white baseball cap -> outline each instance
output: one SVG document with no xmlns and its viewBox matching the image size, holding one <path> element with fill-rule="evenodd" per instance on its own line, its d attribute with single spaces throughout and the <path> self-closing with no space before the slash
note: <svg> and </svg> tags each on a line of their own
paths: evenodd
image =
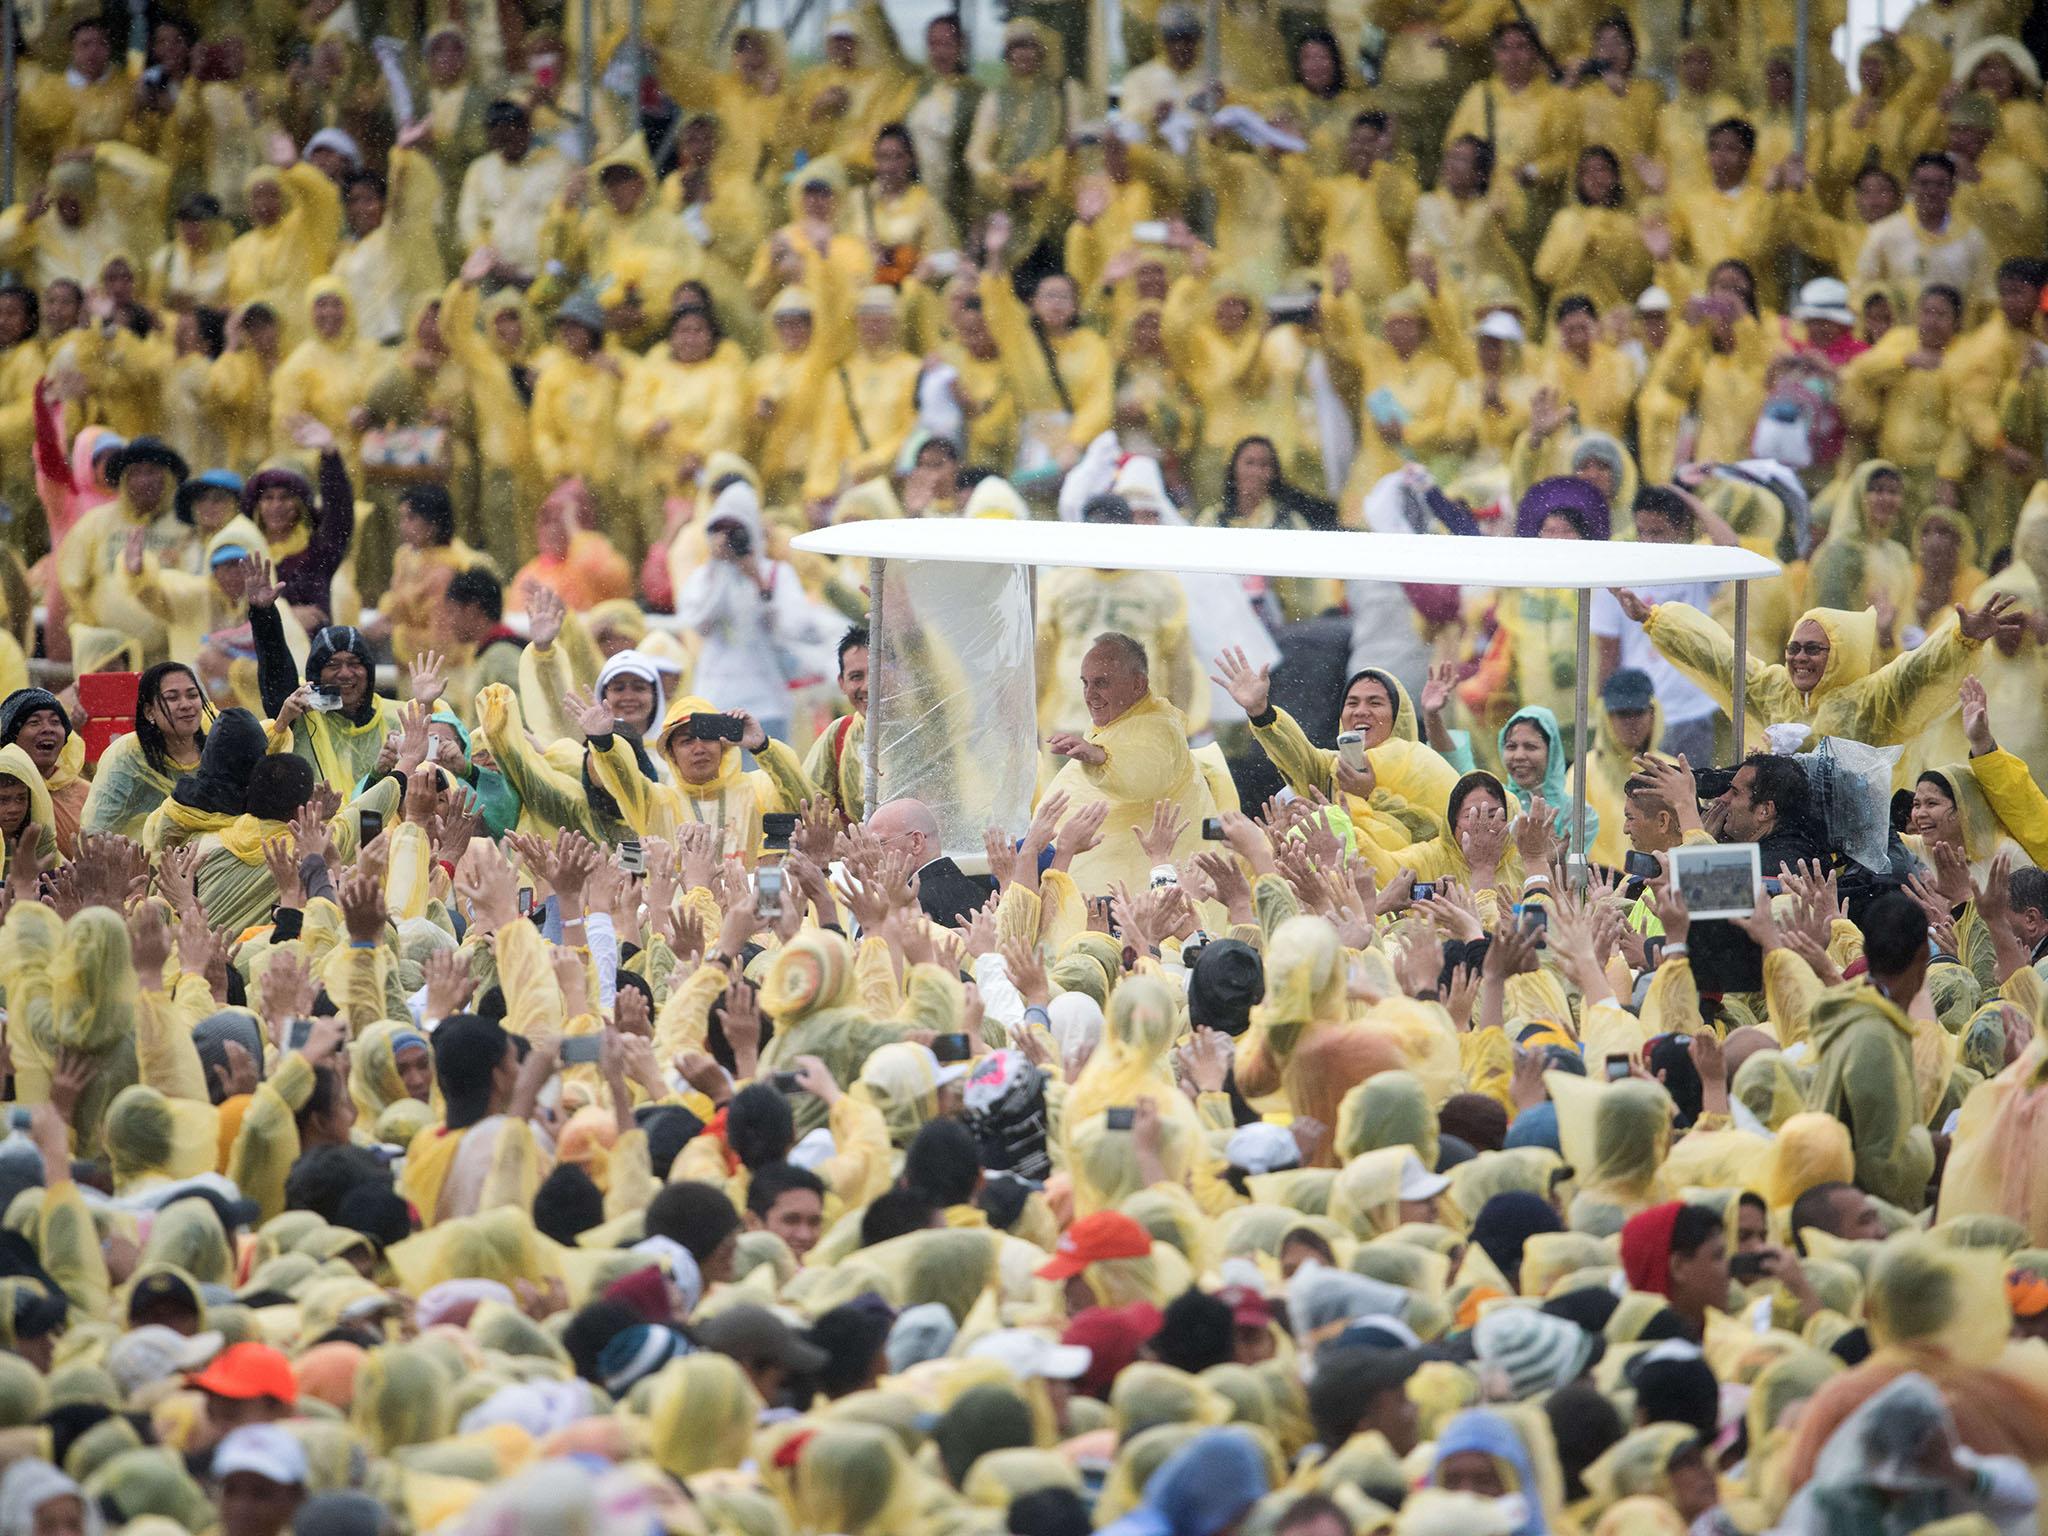
<svg viewBox="0 0 2048 1536">
<path fill-rule="evenodd" d="M 1263 1174 L 1299 1166 L 1299 1148 L 1292 1134 L 1285 1128 L 1266 1122 L 1256 1122 L 1241 1127 L 1232 1134 L 1226 1143 L 1224 1154 L 1229 1165 L 1252 1174 Z"/>
<path fill-rule="evenodd" d="M 1837 278 L 1825 277 L 1811 280 L 1801 287 L 1792 317 L 1799 321 L 1817 320 L 1828 321 L 1847 326 L 1854 325 L 1856 317 L 1850 306 L 1850 292 L 1846 283 Z"/>
<path fill-rule="evenodd" d="M 993 1360 L 1003 1365 L 1020 1381 L 1036 1378 L 1065 1381 L 1077 1379 L 1086 1372 L 1092 1362 L 1092 1351 L 1084 1346 L 1062 1345 L 1045 1335 L 1028 1329 L 1014 1328 L 994 1331 L 976 1340 L 965 1352 L 967 1358 Z"/>
<path fill-rule="evenodd" d="M 214 1455 L 211 1468 L 213 1477 L 223 1480 L 234 1473 L 250 1473 L 283 1487 L 304 1487 L 309 1480 L 309 1468 L 304 1450 L 293 1435 L 275 1424 L 251 1424 L 235 1429 L 221 1442 Z"/>
<path fill-rule="evenodd" d="M 107 1369 L 125 1399 L 146 1386 L 198 1370 L 219 1353 L 225 1342 L 220 1332 L 206 1332 L 187 1337 L 164 1325 L 147 1325 L 124 1334 L 110 1346 L 106 1363 Z"/>
<path fill-rule="evenodd" d="M 1418 1156 L 1410 1152 L 1403 1163 L 1398 1196 L 1401 1201 L 1419 1201 L 1434 1198 L 1449 1188 L 1451 1181 L 1448 1176 L 1431 1172 L 1425 1168 Z"/>
<path fill-rule="evenodd" d="M 936 1086 L 943 1087 L 962 1080 L 972 1072 L 975 1064 L 973 1059 L 942 1064 L 931 1047 L 919 1045 L 919 1049 L 929 1058 Z"/>
<path fill-rule="evenodd" d="M 1526 333 L 1519 319 L 1511 312 L 1504 310 L 1495 310 L 1488 313 L 1478 324 L 1476 332 L 1479 337 L 1521 344 L 1526 341 Z"/>
<path fill-rule="evenodd" d="M 1646 313 L 1669 312 L 1673 307 L 1672 297 L 1662 286 L 1652 286 L 1644 291 L 1637 299 L 1635 307 L 1638 312 Z"/>
</svg>

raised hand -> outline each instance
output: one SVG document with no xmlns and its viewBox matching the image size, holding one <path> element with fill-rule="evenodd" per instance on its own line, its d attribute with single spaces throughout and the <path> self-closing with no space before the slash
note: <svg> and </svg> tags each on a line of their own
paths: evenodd
<svg viewBox="0 0 2048 1536">
<path fill-rule="evenodd" d="M 280 589 L 271 563 L 264 555 L 251 553 L 244 556 L 236 563 L 241 574 L 244 599 L 250 610 L 272 607 L 276 603 Z"/>
<path fill-rule="evenodd" d="M 409 665 L 410 689 L 413 698 L 430 713 L 446 691 L 447 658 L 438 651 L 426 650 L 419 653 Z"/>
<path fill-rule="evenodd" d="M 262 847 L 264 861 L 278 893 L 276 906 L 287 909 L 303 909 L 306 899 L 297 858 L 288 835 L 281 834 L 264 840 Z"/>
<path fill-rule="evenodd" d="M 1626 617 L 1638 625 L 1645 623 L 1649 618 L 1651 607 L 1632 591 L 1624 588 L 1609 588 L 1609 592 Z"/>
<path fill-rule="evenodd" d="M 1132 827 L 1142 851 L 1155 867 L 1171 863 L 1174 847 L 1187 830 L 1189 823 L 1175 802 L 1163 799 L 1155 802 L 1149 827 Z"/>
<path fill-rule="evenodd" d="M 991 826 L 984 831 L 984 845 L 990 873 L 999 892 L 1006 889 L 1014 882 L 1019 851 L 1002 828 Z"/>
<path fill-rule="evenodd" d="M 1051 994 L 1045 967 L 1035 945 L 1019 938 L 1001 942 L 999 949 L 1010 981 L 1028 1005 L 1045 1006 L 1050 1002 Z"/>
<path fill-rule="evenodd" d="M 296 447 L 308 452 L 324 452 L 336 448 L 336 440 L 332 431 L 319 418 L 301 412 L 290 417 L 286 423 L 287 431 Z"/>
<path fill-rule="evenodd" d="M 600 700 L 594 691 L 571 688 L 564 696 L 571 720 L 586 738 L 610 735 L 615 729 L 615 718 L 609 705 Z"/>
<path fill-rule="evenodd" d="M 475 983 L 468 964 L 459 949 L 449 948 L 435 951 L 428 956 L 423 967 L 426 994 L 424 1008 L 425 1016 L 430 1019 L 443 1019 L 459 1011 L 473 994 Z"/>
<path fill-rule="evenodd" d="M 1270 701 L 1270 666 L 1252 668 L 1242 647 L 1234 647 L 1224 651 L 1215 658 L 1211 681 L 1223 688 L 1247 716 L 1256 717 L 1264 713 Z"/>
<path fill-rule="evenodd" d="M 1217 852 L 1204 852 L 1196 855 L 1195 864 L 1212 888 L 1215 900 L 1225 907 L 1232 923 L 1256 921 L 1250 884 L 1237 860 L 1228 854 Z"/>
<path fill-rule="evenodd" d="M 714 830 L 706 824 L 690 823 L 677 828 L 675 843 L 677 882 L 684 892 L 700 889 L 711 890 L 721 862 Z"/>
<path fill-rule="evenodd" d="M 155 902 L 141 902 L 127 917 L 132 962 L 139 982 L 145 991 L 160 990 L 171 947 L 171 936 L 161 908 Z"/>
<path fill-rule="evenodd" d="M 560 596 L 551 588 L 534 581 L 525 590 L 525 605 L 531 643 L 539 650 L 549 649 L 558 637 L 566 620 L 566 607 Z"/>
<path fill-rule="evenodd" d="M 2018 599 L 2014 594 L 2001 593 L 1993 595 L 1977 608 L 1969 609 L 1957 604 L 1958 628 L 1966 639 L 1982 642 L 1992 638 L 2000 623 L 2017 604 Z"/>
<path fill-rule="evenodd" d="M 797 825 L 792 834 L 791 846 L 794 851 L 801 852 L 821 869 L 832 863 L 838 839 L 845 825 L 845 820 L 834 803 L 828 797 L 818 796 L 804 802 L 799 808 Z"/>
<path fill-rule="evenodd" d="M 357 944 L 379 942 L 383 937 L 387 915 L 384 896 L 380 883 L 364 870 L 358 869 L 345 874 L 338 885 L 337 894 L 351 942 Z"/>
<path fill-rule="evenodd" d="M 1074 859 L 1099 845 L 1102 829 L 1107 819 L 1109 804 L 1105 801 L 1098 801 L 1084 806 L 1068 815 L 1060 824 L 1054 842 L 1054 855 L 1051 867 L 1064 871 L 1070 867 Z"/>
<path fill-rule="evenodd" d="M 1981 681 L 1974 676 L 1965 676 L 1960 685 L 1961 719 L 1972 757 L 1985 755 L 1998 749 L 1990 726 L 1988 697 Z"/>
<path fill-rule="evenodd" d="M 261 998 L 264 1017 L 275 1045 L 282 1050 L 284 1043 L 284 1024 L 290 1018 L 308 1016 L 317 992 L 313 977 L 304 959 L 289 949 L 271 951 L 262 975 Z"/>
</svg>

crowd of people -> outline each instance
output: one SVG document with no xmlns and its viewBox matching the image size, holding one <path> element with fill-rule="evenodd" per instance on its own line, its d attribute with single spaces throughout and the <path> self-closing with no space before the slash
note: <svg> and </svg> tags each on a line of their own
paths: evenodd
<svg viewBox="0 0 2048 1536">
<path fill-rule="evenodd" d="M 829 17 L 814 63 L 742 10 L 672 1 L 234 4 L 21 7 L 0 272 L 0 1536 L 648 1536 L 1957 1536 L 2040 1531 L 2048 1407 L 2048 107 L 2010 0 L 1925 0 L 1841 65 L 1842 5 L 1722 0 L 1123 3 L 1114 51 L 1090 0 L 1017 0 L 995 37 L 948 13 L 907 37 L 876 0 Z M 1080 568 L 1041 571 L 1029 615 L 972 613 L 791 541 L 834 521 L 952 516 L 1433 536 L 1444 585 Z M 1731 583 L 1594 592 L 1590 675 L 1577 661 L 1578 592 L 1457 586 L 1461 537 L 1742 546 L 1776 562 L 1748 591 L 1744 655 Z M 1029 804 L 962 839 L 992 751 L 1026 762 Z M 988 700 L 1028 679 L 1036 714 L 991 745 Z M 994 676 L 966 621 L 1023 633 Z"/>
</svg>

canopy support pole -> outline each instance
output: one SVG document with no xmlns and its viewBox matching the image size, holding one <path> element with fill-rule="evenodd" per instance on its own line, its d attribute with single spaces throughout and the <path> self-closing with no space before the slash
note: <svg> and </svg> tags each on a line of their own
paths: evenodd
<svg viewBox="0 0 2048 1536">
<path fill-rule="evenodd" d="M 641 109 L 642 90 L 649 73 L 645 66 L 642 50 L 644 27 L 644 0 L 632 0 L 629 9 L 629 46 L 633 63 L 633 93 L 629 108 L 629 122 L 637 126 Z"/>
<path fill-rule="evenodd" d="M 1586 828 L 1587 774 L 1585 764 L 1589 748 L 1589 692 L 1592 676 L 1590 637 L 1591 589 L 1581 588 L 1576 591 L 1576 665 L 1574 699 L 1574 749 L 1578 770 L 1574 775 L 1571 814 L 1571 836 L 1566 869 L 1576 871 L 1581 878 L 1589 865 Z"/>
<path fill-rule="evenodd" d="M 16 85 L 17 17 L 11 0 L 0 4 L 0 74 L 5 76 L 0 82 L 0 100 L 0 208 L 11 207 L 15 201 L 15 161 L 17 112 L 16 103 Z"/>
<path fill-rule="evenodd" d="M 1810 0 L 1796 0 L 1795 11 L 1796 25 L 1794 75 L 1794 98 L 1792 106 L 1794 140 L 1793 153 L 1804 164 L 1808 146 Z M 1792 275 L 1795 284 L 1802 286 L 1808 273 L 1803 255 L 1795 249 L 1792 254 Z"/>
<path fill-rule="evenodd" d="M 867 704 L 863 723 L 864 751 L 863 807 L 865 815 L 872 815 L 879 805 L 879 754 L 875 715 L 877 698 L 881 690 L 879 673 L 875 663 L 879 656 L 878 646 L 882 636 L 883 593 L 887 561 L 879 558 L 870 559 L 868 584 L 869 600 L 870 673 Z"/>
<path fill-rule="evenodd" d="M 595 108 L 595 27 L 593 7 L 597 0 L 584 0 L 580 19 L 579 58 L 580 89 L 584 136 L 584 164 L 588 165 L 597 157 L 597 128 Z"/>
<path fill-rule="evenodd" d="M 1732 700 L 1734 761 L 1740 763 L 1745 751 L 1746 669 L 1748 657 L 1748 616 L 1749 582 L 1736 582 L 1735 600 L 1734 663 L 1732 671 Z"/>
</svg>

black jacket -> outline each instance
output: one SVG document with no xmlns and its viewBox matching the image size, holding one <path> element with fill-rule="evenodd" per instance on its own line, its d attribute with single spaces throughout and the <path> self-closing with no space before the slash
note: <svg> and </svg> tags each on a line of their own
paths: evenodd
<svg viewBox="0 0 2048 1536">
<path fill-rule="evenodd" d="M 986 877 L 968 876 L 948 857 L 939 857 L 918 870 L 920 908 L 931 920 L 944 926 L 957 927 L 983 906 L 994 892 L 994 883 Z"/>
</svg>

